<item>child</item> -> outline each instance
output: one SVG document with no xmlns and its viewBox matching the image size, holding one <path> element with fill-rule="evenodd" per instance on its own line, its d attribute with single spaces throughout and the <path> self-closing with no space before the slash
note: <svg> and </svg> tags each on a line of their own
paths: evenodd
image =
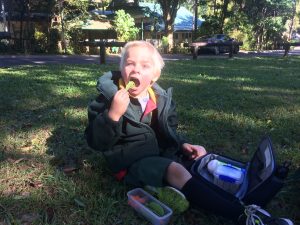
<svg viewBox="0 0 300 225">
<path fill-rule="evenodd" d="M 205 147 L 191 144 L 176 132 L 178 122 L 175 109 L 175 105 L 172 99 L 172 89 L 164 90 L 156 83 L 160 76 L 164 63 L 162 58 L 154 46 L 144 41 L 133 41 L 126 44 L 122 52 L 120 67 L 120 71 L 108 72 L 99 78 L 97 88 L 100 94 L 89 106 L 88 110 L 89 124 L 86 130 L 86 135 L 89 145 L 96 150 L 102 151 L 111 169 L 118 180 L 123 180 L 130 185 L 141 186 L 149 185 L 156 187 L 171 186 L 181 191 L 191 203 L 225 216 L 236 217 L 243 213 L 243 207 L 238 205 L 236 209 L 228 208 L 218 208 L 218 202 L 220 198 L 216 193 L 205 186 L 190 174 L 186 162 L 194 160 L 206 154 Z M 131 88 L 125 88 L 131 80 L 135 86 Z"/>
</svg>

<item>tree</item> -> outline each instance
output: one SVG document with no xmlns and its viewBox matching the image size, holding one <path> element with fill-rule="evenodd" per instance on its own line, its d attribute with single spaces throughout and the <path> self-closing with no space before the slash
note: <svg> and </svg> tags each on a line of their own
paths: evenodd
<svg viewBox="0 0 300 225">
<path fill-rule="evenodd" d="M 124 12 L 126 11 L 123 10 L 120 10 L 116 11 L 116 16 L 114 21 L 115 27 L 115 31 L 116 29 L 118 39 L 122 41 L 128 41 L 136 39 L 136 37 L 139 31 L 139 29 L 135 27 L 134 17 L 133 19 L 130 15 L 130 14 Z"/>
<path fill-rule="evenodd" d="M 289 21 L 287 25 L 288 25 L 288 40 L 291 40 L 292 34 L 293 31 L 296 23 L 297 9 L 297 0 L 293 0 L 292 3 L 292 9 L 291 18 L 290 16 Z M 299 0 L 298 0 L 298 4 L 299 4 Z"/>
<path fill-rule="evenodd" d="M 93 8 L 94 4 L 91 0 L 85 0 L 87 1 L 79 0 L 58 0 L 54 6 L 54 10 L 56 15 L 60 15 L 61 22 L 58 26 L 54 27 L 59 30 L 61 34 L 61 39 L 63 47 L 65 51 L 74 52 L 78 46 L 76 41 L 81 32 L 80 28 L 83 23 L 88 20 L 90 16 L 89 9 Z"/>
<path fill-rule="evenodd" d="M 170 52 L 172 47 L 174 47 L 173 38 L 174 27 L 174 23 L 181 1 L 179 0 L 158 0 L 159 3 L 161 7 L 163 14 L 163 18 L 165 25 L 165 35 L 167 36 L 169 44 L 168 51 Z"/>
<path fill-rule="evenodd" d="M 245 3 L 244 13 L 247 15 L 249 23 L 253 24 L 253 28 L 252 30 L 253 34 L 256 44 L 256 48 L 259 50 L 266 46 L 269 41 L 272 40 L 275 42 L 279 39 L 281 39 L 282 34 L 284 31 L 284 25 L 291 16 L 293 12 L 292 7 L 293 9 L 293 0 L 247 0 Z"/>
</svg>

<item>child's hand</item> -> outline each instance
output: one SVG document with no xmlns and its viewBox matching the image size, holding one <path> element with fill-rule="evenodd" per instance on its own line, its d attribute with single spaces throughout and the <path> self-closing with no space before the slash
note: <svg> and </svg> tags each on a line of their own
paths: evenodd
<svg viewBox="0 0 300 225">
<path fill-rule="evenodd" d="M 108 116 L 114 121 L 119 121 L 120 117 L 125 113 L 129 104 L 130 100 L 128 92 L 124 88 L 117 91 L 112 101 L 112 103 L 108 113 Z"/>
<path fill-rule="evenodd" d="M 185 154 L 191 158 L 189 159 L 196 159 L 206 154 L 207 153 L 204 147 L 203 146 L 188 144 L 190 143 L 184 143 L 182 146 L 182 147 L 184 154 Z"/>
</svg>

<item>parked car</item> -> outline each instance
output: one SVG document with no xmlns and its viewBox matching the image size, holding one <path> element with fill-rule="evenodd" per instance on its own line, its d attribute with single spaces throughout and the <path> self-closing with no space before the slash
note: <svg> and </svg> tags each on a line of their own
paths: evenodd
<svg viewBox="0 0 300 225">
<path fill-rule="evenodd" d="M 227 43 L 238 42 L 233 38 L 229 37 L 228 35 L 222 34 L 214 34 L 216 35 L 208 36 L 203 36 L 196 39 L 190 44 L 191 50 L 193 53 L 193 48 L 197 47 L 197 54 L 198 54 L 202 51 L 210 51 L 217 55 L 221 53 L 225 53 L 230 51 L 230 47 L 228 46 L 209 46 L 209 44 L 220 43 Z M 239 51 L 239 45 L 234 45 L 233 53 L 237 54 Z"/>
</svg>

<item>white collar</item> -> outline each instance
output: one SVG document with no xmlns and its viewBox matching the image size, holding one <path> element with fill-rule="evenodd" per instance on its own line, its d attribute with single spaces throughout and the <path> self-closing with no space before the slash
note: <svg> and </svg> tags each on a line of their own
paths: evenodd
<svg viewBox="0 0 300 225">
<path fill-rule="evenodd" d="M 150 97 L 148 92 L 147 91 L 147 95 L 142 97 L 139 97 L 138 100 L 142 108 L 143 113 L 144 112 L 148 101 L 149 101 Z"/>
</svg>

